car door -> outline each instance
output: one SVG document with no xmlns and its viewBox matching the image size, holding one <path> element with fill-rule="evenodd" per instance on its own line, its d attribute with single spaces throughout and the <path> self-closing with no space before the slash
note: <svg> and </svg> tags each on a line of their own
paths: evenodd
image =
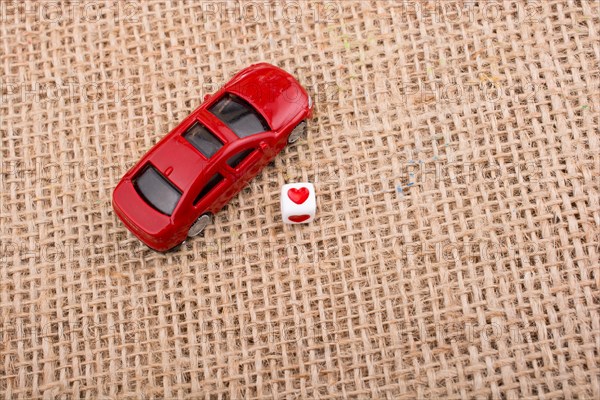
<svg viewBox="0 0 600 400">
<path fill-rule="evenodd" d="M 232 184 L 235 182 L 235 177 L 231 175 L 228 171 L 221 168 L 213 168 L 206 173 L 201 185 L 196 187 L 192 205 L 195 210 L 196 218 L 206 212 L 215 213 L 227 202 L 230 197 Z"/>
<path fill-rule="evenodd" d="M 265 153 L 259 142 L 254 141 L 238 148 L 228 154 L 225 161 L 225 168 L 230 170 L 231 174 L 235 177 L 235 181 L 236 190 L 239 191 L 243 189 L 249 180 L 250 180 L 259 173 L 264 163 Z"/>
</svg>

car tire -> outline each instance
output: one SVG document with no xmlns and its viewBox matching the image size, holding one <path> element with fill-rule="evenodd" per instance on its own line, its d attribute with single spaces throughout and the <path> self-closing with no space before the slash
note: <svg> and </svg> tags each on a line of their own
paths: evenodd
<svg viewBox="0 0 600 400">
<path fill-rule="evenodd" d="M 192 237 L 197 236 L 204 231 L 204 230 L 212 221 L 212 215 L 209 213 L 204 213 L 193 223 L 188 232 L 188 237 Z"/>
<path fill-rule="evenodd" d="M 307 124 L 305 120 L 303 120 L 294 128 L 288 137 L 288 144 L 291 144 L 295 142 L 301 137 L 305 135 L 307 131 Z"/>
</svg>

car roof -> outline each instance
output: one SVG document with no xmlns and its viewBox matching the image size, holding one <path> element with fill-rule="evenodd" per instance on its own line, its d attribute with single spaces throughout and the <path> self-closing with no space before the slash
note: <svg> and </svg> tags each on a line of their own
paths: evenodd
<svg viewBox="0 0 600 400">
<path fill-rule="evenodd" d="M 206 110 L 198 110 L 200 117 L 194 115 L 194 118 L 188 118 L 175 128 L 175 132 L 150 151 L 147 155 L 144 164 L 149 162 L 151 164 L 183 193 L 183 197 L 203 177 L 207 179 L 206 174 L 212 175 L 212 166 L 220 163 L 223 157 L 227 157 L 232 151 L 236 152 L 237 143 L 248 138 L 250 142 L 266 134 L 271 135 L 270 130 L 262 134 L 253 135 L 245 139 L 240 139 L 226 126 L 222 123 L 215 123 L 210 120 L 216 117 Z M 223 146 L 211 157 L 207 158 L 182 135 L 197 121 L 206 126 L 208 130 L 216 136 L 223 142 Z M 222 168 L 218 168 L 219 172 L 223 173 Z"/>
</svg>

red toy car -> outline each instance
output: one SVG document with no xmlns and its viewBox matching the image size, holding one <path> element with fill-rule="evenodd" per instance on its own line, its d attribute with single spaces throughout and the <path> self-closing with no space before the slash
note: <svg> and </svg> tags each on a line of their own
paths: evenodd
<svg viewBox="0 0 600 400">
<path fill-rule="evenodd" d="M 148 152 L 120 181 L 113 193 L 113 205 L 115 212 L 129 230 L 150 247 L 158 251 L 166 251 L 181 243 L 189 236 L 199 235 L 210 222 L 212 217 L 288 144 L 296 141 L 306 130 L 306 120 L 312 115 L 312 102 L 306 91 L 288 72 L 266 63 L 260 63 L 242 70 L 214 95 L 207 95 L 203 104 L 194 111 Z"/>
</svg>

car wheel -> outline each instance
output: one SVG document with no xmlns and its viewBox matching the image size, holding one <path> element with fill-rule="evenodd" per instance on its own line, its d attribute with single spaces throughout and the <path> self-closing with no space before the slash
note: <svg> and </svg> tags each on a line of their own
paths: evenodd
<svg viewBox="0 0 600 400">
<path fill-rule="evenodd" d="M 199 235 L 212 221 L 211 215 L 208 213 L 204 213 L 206 214 L 201 215 L 196 221 L 190 228 L 188 232 L 188 236 L 191 237 Z"/>
<path fill-rule="evenodd" d="M 293 130 L 290 134 L 288 138 L 288 144 L 291 144 L 295 142 L 302 136 L 306 134 L 307 129 L 307 125 L 306 121 L 301 121 Z"/>
</svg>

